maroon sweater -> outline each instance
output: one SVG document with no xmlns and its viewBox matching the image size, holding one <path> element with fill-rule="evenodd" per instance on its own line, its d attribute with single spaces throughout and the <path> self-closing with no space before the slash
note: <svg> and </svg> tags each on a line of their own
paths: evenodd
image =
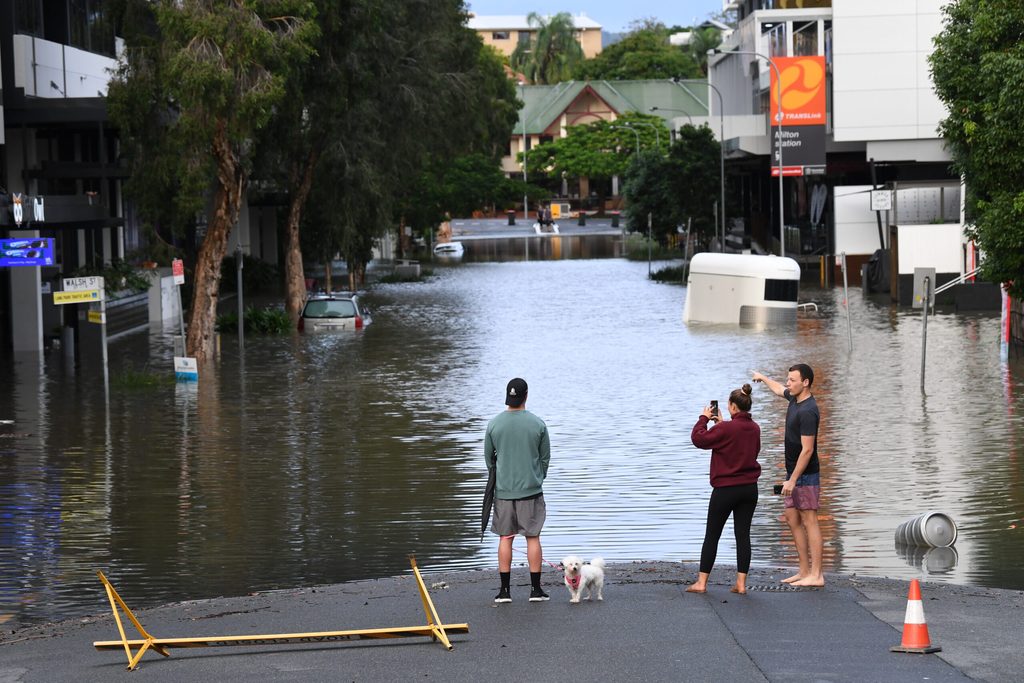
<svg viewBox="0 0 1024 683">
<path fill-rule="evenodd" d="M 692 430 L 691 439 L 695 447 L 702 449 L 711 449 L 710 482 L 713 487 L 745 485 L 756 483 L 762 470 L 757 460 L 760 449 L 760 428 L 751 418 L 749 412 L 739 412 L 730 420 L 721 422 L 712 429 L 708 429 L 709 418 L 701 415 Z"/>
</svg>

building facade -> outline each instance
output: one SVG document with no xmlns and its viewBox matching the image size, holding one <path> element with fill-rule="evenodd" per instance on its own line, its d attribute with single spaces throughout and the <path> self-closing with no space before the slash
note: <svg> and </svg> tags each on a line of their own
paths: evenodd
<svg viewBox="0 0 1024 683">
<path fill-rule="evenodd" d="M 484 43 L 493 47 L 508 58 L 520 43 L 530 43 L 536 35 L 537 27 L 530 24 L 526 15 L 472 15 L 467 23 L 468 27 L 476 31 L 482 38 Z M 590 59 L 600 53 L 602 48 L 602 29 L 601 24 L 582 14 L 573 17 L 573 24 L 576 30 L 576 37 L 582 49 L 585 58 Z"/>
<path fill-rule="evenodd" d="M 712 109 L 722 106 L 731 198 L 739 206 L 729 214 L 744 217 L 737 227 L 768 251 L 778 253 L 783 234 L 788 255 L 821 259 L 831 276 L 839 275 L 832 257 L 845 252 L 853 281 L 859 281 L 860 267 L 878 250 L 900 245 L 893 265 L 898 276 L 907 276 L 916 267 L 937 266 L 940 273 L 958 275 L 972 268 L 974 247 L 963 237 L 960 180 L 950 172 L 950 157 L 937 130 L 946 113 L 933 89 L 928 62 L 934 37 L 942 30 L 942 0 L 724 0 L 722 8 L 736 12 L 738 27 L 709 60 L 709 81 L 722 93 L 722 103 L 712 99 Z M 820 165 L 805 166 L 801 175 L 790 175 L 785 167 L 780 203 L 776 165 L 788 167 L 798 151 L 782 145 L 782 164 L 771 142 L 780 122 L 771 116 L 773 71 L 800 57 L 817 57 L 824 66 L 824 130 Z M 789 91 L 803 86 L 783 74 L 783 137 L 788 136 L 795 94 Z M 872 211 L 872 190 L 888 191 L 891 209 Z"/>
<path fill-rule="evenodd" d="M 508 177 L 519 176 L 523 171 L 519 155 L 536 145 L 569 135 L 569 127 L 593 123 L 600 120 L 611 122 L 626 112 L 636 112 L 660 116 L 670 128 L 687 123 L 699 126 L 709 122 L 706 86 L 699 82 L 676 82 L 667 79 L 634 81 L 568 81 L 553 85 L 519 85 L 518 96 L 524 102 L 502 163 L 502 169 Z M 588 178 L 566 180 L 559 192 L 558 197 L 574 200 L 587 198 L 593 191 Z M 612 185 L 607 190 L 607 196 L 615 197 L 619 195 L 618 179 L 612 179 Z"/>
</svg>

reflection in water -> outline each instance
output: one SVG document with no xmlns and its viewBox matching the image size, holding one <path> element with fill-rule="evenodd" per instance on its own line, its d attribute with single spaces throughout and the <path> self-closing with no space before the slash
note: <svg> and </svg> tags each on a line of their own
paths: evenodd
<svg viewBox="0 0 1024 683">
<path fill-rule="evenodd" d="M 920 394 L 920 314 L 876 304 L 851 291 L 855 349 L 849 353 L 842 294 L 812 289 L 800 297 L 820 304 L 821 318 L 802 319 L 795 328 L 762 330 L 681 323 L 684 288 L 647 281 L 647 263 L 567 258 L 499 263 L 468 262 L 441 268 L 425 283 L 376 286 L 367 294 L 376 322 L 360 334 L 247 337 L 242 358 L 234 338 L 225 338 L 220 363 L 202 372 L 199 384 L 142 389 L 112 385 L 108 412 L 98 373 L 66 368 L 61 357 L 2 360 L 10 391 L 0 393 L 0 418 L 16 422 L 0 428 L 0 611 L 19 623 L 103 611 L 102 596 L 94 572 L 100 568 L 139 605 L 407 572 L 406 554 L 415 551 L 426 568 L 494 568 L 494 541 L 480 542 L 476 520 L 486 475 L 481 444 L 486 422 L 500 409 L 507 378 L 522 375 L 531 383 L 530 409 L 545 419 L 553 436 L 545 546 L 549 559 L 573 552 L 619 561 L 639 559 L 697 560 L 709 498 L 708 454 L 689 445 L 690 428 L 709 398 L 723 400 L 756 369 L 781 379 L 794 361 L 811 363 L 822 417 L 823 524 L 827 570 L 1024 588 L 1022 444 L 1021 365 L 999 365 L 996 317 L 940 314 L 930 320 L 927 396 Z M 795 554 L 771 485 L 783 478 L 784 403 L 758 385 L 752 413 L 763 429 L 761 500 L 753 526 L 755 564 L 793 565 Z M 932 555 L 908 562 L 891 549 L 898 524 L 928 509 L 942 510 L 958 521 L 957 559 L 939 571 Z M 112 378 L 127 366 L 171 369 L 171 329 L 117 341 L 111 348 Z M 732 534 L 725 532 L 720 558 L 731 561 Z"/>
<path fill-rule="evenodd" d="M 923 569 L 930 578 L 934 575 L 945 574 L 953 570 L 957 565 L 959 558 L 955 547 L 925 547 L 906 545 L 896 543 L 895 547 L 897 555 L 910 566 L 919 569 Z"/>
</svg>

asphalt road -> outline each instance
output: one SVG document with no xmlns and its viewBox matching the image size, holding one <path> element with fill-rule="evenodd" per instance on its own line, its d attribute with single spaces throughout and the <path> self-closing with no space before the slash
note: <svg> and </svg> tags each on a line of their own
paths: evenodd
<svg viewBox="0 0 1024 683">
<path fill-rule="evenodd" d="M 928 656 L 891 653 L 889 647 L 900 643 L 908 586 L 907 582 L 831 574 L 824 590 L 784 590 L 778 582 L 785 572 L 753 568 L 747 596 L 729 594 L 731 568 L 716 567 L 707 595 L 685 594 L 685 581 L 695 576 L 695 566 L 661 562 L 609 565 L 604 602 L 572 605 L 556 571 L 546 567 L 544 580 L 551 602 L 528 603 L 528 574 L 524 567 L 513 568 L 513 604 L 494 605 L 498 577 L 494 571 L 424 574 L 442 622 L 469 624 L 469 633 L 452 635 L 452 652 L 425 637 L 306 645 L 244 646 L 172 650 L 169 659 L 148 651 L 136 673 L 127 674 L 124 650 L 96 651 L 92 642 L 119 638 L 111 614 L 0 633 L 0 683 L 127 680 L 142 681 L 499 681 L 634 680 L 657 681 L 712 680 L 747 681 L 1020 681 L 1024 663 L 1019 638 L 1024 592 L 923 583 L 923 601 L 932 643 L 944 649 Z M 154 637 L 226 636 L 424 625 L 426 618 L 411 575 L 392 578 L 175 604 L 136 612 L 142 624 Z M 112 575 L 111 580 L 129 606 L 143 598 Z M 97 582 L 97 613 L 106 606 L 106 598 Z"/>
</svg>

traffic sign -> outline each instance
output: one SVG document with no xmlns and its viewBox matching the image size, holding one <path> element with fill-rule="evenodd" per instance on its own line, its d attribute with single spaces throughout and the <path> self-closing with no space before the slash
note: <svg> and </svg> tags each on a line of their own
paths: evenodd
<svg viewBox="0 0 1024 683">
<path fill-rule="evenodd" d="M 85 291 L 53 292 L 53 304 L 58 305 L 88 302 L 96 302 L 102 300 L 102 292 L 98 290 Z"/>
<path fill-rule="evenodd" d="M 179 259 L 172 259 L 172 273 L 175 285 L 183 285 L 185 281 L 184 274 L 184 267 L 183 260 Z"/>
<path fill-rule="evenodd" d="M 83 276 L 81 277 L 63 278 L 63 291 L 77 291 L 100 290 L 104 289 L 104 278 L 100 276 Z"/>
<path fill-rule="evenodd" d="M 105 312 L 97 311 L 93 311 L 91 309 L 88 313 L 88 321 L 91 323 L 101 324 L 105 324 Z"/>
</svg>

